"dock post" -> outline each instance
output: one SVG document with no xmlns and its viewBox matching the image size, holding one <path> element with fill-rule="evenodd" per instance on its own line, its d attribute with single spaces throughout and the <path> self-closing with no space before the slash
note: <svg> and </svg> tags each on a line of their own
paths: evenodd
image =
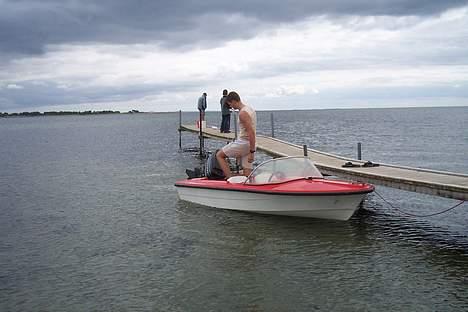
<svg viewBox="0 0 468 312">
<path fill-rule="evenodd" d="M 358 160 L 362 160 L 362 146 L 361 142 L 358 142 L 357 145 L 357 158 Z"/>
<path fill-rule="evenodd" d="M 303 147 L 303 152 L 304 156 L 306 156 L 307 158 L 308 154 L 307 145 L 304 144 Z"/>
<path fill-rule="evenodd" d="M 237 111 L 234 111 L 234 133 L 235 131 L 234 135 L 236 141 L 238 137 L 238 120 Z"/>
<path fill-rule="evenodd" d="M 275 137 L 274 132 L 274 116 L 273 111 L 270 116 L 271 118 L 270 117 L 271 121 L 271 137 L 273 138 Z"/>
<path fill-rule="evenodd" d="M 182 112 L 183 111 L 179 110 L 179 130 L 178 128 L 179 134 L 179 150 L 183 149 L 181 147 L 182 141 L 181 143 L 181 138 L 182 128 L 181 130 L 182 124 Z"/>
<path fill-rule="evenodd" d="M 200 147 L 200 155 L 199 153 L 201 160 L 203 157 L 203 151 L 204 147 L 203 132 L 202 126 L 203 124 L 202 117 L 202 113 L 200 110 L 199 117 L 199 135 L 200 143 L 199 141 Z"/>
</svg>

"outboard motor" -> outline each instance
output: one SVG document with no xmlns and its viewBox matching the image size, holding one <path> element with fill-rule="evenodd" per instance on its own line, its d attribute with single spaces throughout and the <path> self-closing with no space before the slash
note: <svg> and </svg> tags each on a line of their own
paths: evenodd
<svg viewBox="0 0 468 312">
<path fill-rule="evenodd" d="M 206 161 L 204 165 L 204 171 L 199 168 L 195 168 L 194 170 L 186 169 L 187 174 L 189 179 L 202 177 L 206 177 L 211 180 L 224 180 L 225 176 L 217 160 L 216 155 L 218 151 L 217 149 L 214 153 L 209 153 Z"/>
<path fill-rule="evenodd" d="M 218 151 L 217 149 L 214 153 L 210 153 L 205 164 L 205 175 L 208 179 L 215 180 L 223 180 L 225 177 L 224 173 L 221 168 L 218 161 L 217 160 L 216 155 Z"/>
</svg>

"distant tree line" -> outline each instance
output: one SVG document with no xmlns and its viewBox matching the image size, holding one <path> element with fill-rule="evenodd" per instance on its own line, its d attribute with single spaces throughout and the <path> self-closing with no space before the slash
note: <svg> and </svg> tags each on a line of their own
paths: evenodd
<svg viewBox="0 0 468 312">
<path fill-rule="evenodd" d="M 48 116 L 71 115 L 89 115 L 112 114 L 120 114 L 120 111 L 102 110 L 104 111 L 93 111 L 87 110 L 89 111 L 61 111 L 37 112 L 30 112 L 12 113 L 0 112 L 0 117 L 23 117 L 44 116 Z M 130 113 L 136 113 L 139 111 L 133 110 L 128 112 Z"/>
</svg>

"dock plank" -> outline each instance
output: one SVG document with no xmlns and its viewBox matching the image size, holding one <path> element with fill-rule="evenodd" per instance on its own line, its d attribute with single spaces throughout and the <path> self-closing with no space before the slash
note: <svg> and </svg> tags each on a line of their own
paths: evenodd
<svg viewBox="0 0 468 312">
<path fill-rule="evenodd" d="M 378 167 L 361 167 L 343 168 L 342 165 L 348 161 L 362 165 L 365 161 L 348 158 L 312 149 L 308 149 L 308 156 L 316 165 L 322 173 L 334 175 L 352 180 L 387 186 L 394 188 L 426 194 L 462 200 L 468 200 L 468 175 L 457 173 L 439 171 L 426 169 L 407 167 L 381 163 Z M 303 147 L 292 143 L 262 135 L 257 135 L 257 149 L 275 157 L 303 155 Z M 203 132 L 204 137 L 223 140 L 225 141 L 234 139 L 234 133 L 220 133 L 218 129 L 205 128 Z M 179 130 L 199 133 L 199 129 L 195 126 L 182 125 Z"/>
</svg>

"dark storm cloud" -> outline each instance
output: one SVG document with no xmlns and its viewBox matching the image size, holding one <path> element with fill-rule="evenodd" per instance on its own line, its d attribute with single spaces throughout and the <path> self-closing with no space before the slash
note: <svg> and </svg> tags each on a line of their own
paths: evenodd
<svg viewBox="0 0 468 312">
<path fill-rule="evenodd" d="M 250 0 L 228 1 L 208 0 L 200 2 L 196 1 L 106 0 L 101 1 L 77 0 L 47 0 L 43 1 L 21 0 L 0 0 L 0 54 L 6 55 L 43 53 L 46 44 L 86 42 L 121 43 L 135 43 L 158 42 L 167 48 L 181 48 L 200 43 L 212 45 L 228 39 L 249 37 L 273 23 L 292 22 L 316 15 L 342 16 L 347 15 L 359 15 L 363 16 L 374 15 L 427 15 L 440 13 L 447 9 L 467 4 L 467 0 L 385 0 L 379 1 L 357 0 L 330 0 L 326 1 L 300 0 L 287 1 L 279 0 Z M 233 16 L 246 18 L 236 19 Z"/>
</svg>

